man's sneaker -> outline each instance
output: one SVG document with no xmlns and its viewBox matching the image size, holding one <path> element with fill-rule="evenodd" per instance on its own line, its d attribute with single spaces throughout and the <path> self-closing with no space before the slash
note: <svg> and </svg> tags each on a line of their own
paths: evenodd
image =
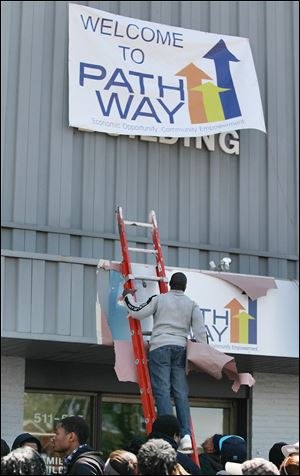
<svg viewBox="0 0 300 476">
<path fill-rule="evenodd" d="M 182 439 L 181 437 L 180 443 L 178 449 L 178 451 L 186 454 L 190 454 L 193 453 L 192 443 L 190 435 L 186 434 Z"/>
</svg>

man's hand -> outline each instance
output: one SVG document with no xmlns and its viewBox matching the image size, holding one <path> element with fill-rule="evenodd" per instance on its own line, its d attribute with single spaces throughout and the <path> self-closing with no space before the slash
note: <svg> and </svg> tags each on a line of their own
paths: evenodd
<svg viewBox="0 0 300 476">
<path fill-rule="evenodd" d="M 132 289 L 134 290 L 130 289 L 126 288 L 125 290 L 124 288 L 122 295 L 123 299 L 129 294 L 134 295 L 134 294 L 136 291 L 136 289 Z"/>
</svg>

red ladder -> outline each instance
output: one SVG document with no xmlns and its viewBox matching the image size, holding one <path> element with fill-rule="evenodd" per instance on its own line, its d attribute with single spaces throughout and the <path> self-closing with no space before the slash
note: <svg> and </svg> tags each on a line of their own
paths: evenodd
<svg viewBox="0 0 300 476">
<path fill-rule="evenodd" d="M 123 217 L 122 207 L 118 207 L 116 211 L 123 260 L 121 264 L 121 268 L 122 274 L 125 280 L 124 289 L 135 289 L 134 280 L 151 281 L 157 281 L 159 286 L 160 293 L 168 293 L 168 281 L 166 277 L 165 269 L 155 212 L 151 211 L 149 215 L 149 223 L 143 223 L 135 221 L 125 221 Z M 155 408 L 147 362 L 147 358 L 145 350 L 143 336 L 140 321 L 129 316 L 129 322 L 137 372 L 139 386 L 141 395 L 143 412 L 147 434 L 151 433 L 152 429 L 152 424 L 156 418 Z M 155 254 L 156 258 L 156 276 L 151 277 L 147 276 L 133 276 L 129 251 Z M 153 249 L 132 248 L 128 247 L 125 225 L 130 226 L 152 228 L 152 233 Z M 192 445 L 193 449 L 192 460 L 199 465 L 199 460 L 193 428 L 191 420 Z"/>
</svg>

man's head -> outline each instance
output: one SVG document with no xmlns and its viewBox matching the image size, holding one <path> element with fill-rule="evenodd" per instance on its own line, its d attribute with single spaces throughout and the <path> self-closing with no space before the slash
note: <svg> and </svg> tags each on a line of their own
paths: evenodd
<svg viewBox="0 0 300 476">
<path fill-rule="evenodd" d="M 127 476 L 136 474 L 137 460 L 136 455 L 130 452 L 123 450 L 114 450 L 109 456 L 105 464 L 104 470 L 104 474 L 109 475 L 127 475 Z"/>
<path fill-rule="evenodd" d="M 219 447 L 221 455 L 221 461 L 224 466 L 228 462 L 242 463 L 246 460 L 247 456 L 247 451 L 246 444 L 245 440 L 241 437 L 236 435 L 224 435 L 219 441 Z"/>
<path fill-rule="evenodd" d="M 186 290 L 187 280 L 186 275 L 180 272 L 177 272 L 173 274 L 170 281 L 170 288 L 173 290 L 179 290 L 184 292 Z"/>
<path fill-rule="evenodd" d="M 144 475 L 171 475 L 177 462 L 176 452 L 169 443 L 162 439 L 151 439 L 141 447 L 137 455 L 139 474 Z"/>
<path fill-rule="evenodd" d="M 279 475 L 279 471 L 275 464 L 263 458 L 255 458 L 251 460 L 248 460 L 241 464 L 240 463 L 228 462 L 226 463 L 225 468 L 226 474 L 235 475 L 250 475 L 248 476 L 257 475 Z"/>
<path fill-rule="evenodd" d="M 16 474 L 31 475 L 46 475 L 46 468 L 45 463 L 43 459 L 37 451 L 30 447 L 26 446 L 15 449 L 6 456 L 1 459 L 1 474 L 6 475 Z"/>
<path fill-rule="evenodd" d="M 219 442 L 223 435 L 219 434 L 214 434 L 214 435 L 206 439 L 201 445 L 204 451 L 204 452 L 214 454 L 220 455 L 219 444 Z"/>
<path fill-rule="evenodd" d="M 173 415 L 161 415 L 163 416 L 158 416 L 154 422 L 152 428 L 152 432 L 154 433 L 158 433 L 164 435 L 165 435 L 174 439 L 179 436 L 180 431 L 178 419 Z"/>
<path fill-rule="evenodd" d="M 288 444 L 284 442 L 276 442 L 272 447 L 269 452 L 269 460 L 279 468 L 281 464 L 285 457 L 284 456 L 281 450 L 282 447 Z"/>
<path fill-rule="evenodd" d="M 72 416 L 64 419 L 59 422 L 56 428 L 55 436 L 53 440 L 54 451 L 62 453 L 70 453 L 79 446 L 86 443 L 89 435 L 89 428 L 87 424 L 83 418 L 76 416 Z"/>
<path fill-rule="evenodd" d="M 35 437 L 29 433 L 23 433 L 19 435 L 18 435 L 15 439 L 12 446 L 12 450 L 14 450 L 18 448 L 27 446 L 32 448 L 40 453 L 41 453 L 41 444 L 38 438 Z"/>
</svg>

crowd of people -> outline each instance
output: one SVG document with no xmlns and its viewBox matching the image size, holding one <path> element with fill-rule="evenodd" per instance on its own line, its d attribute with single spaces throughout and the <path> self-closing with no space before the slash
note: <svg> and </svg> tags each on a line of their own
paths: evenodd
<svg viewBox="0 0 300 476">
<path fill-rule="evenodd" d="M 299 474 L 299 444 L 289 445 L 284 442 L 277 443 L 270 449 L 269 460 L 261 458 L 247 459 L 247 443 L 240 435 L 226 435 L 216 434 L 205 440 L 202 446 L 203 451 L 200 455 L 200 466 L 190 457 L 193 452 L 191 426 L 190 428 L 189 389 L 186 374 L 186 356 L 187 338 L 191 333 L 194 341 L 207 345 L 207 336 L 203 314 L 197 303 L 186 296 L 187 278 L 184 273 L 176 272 L 171 276 L 169 292 L 151 296 L 146 302 L 137 302 L 134 297 L 136 290 L 125 288 L 122 295 L 124 304 L 132 318 L 141 320 L 153 314 L 153 326 L 148 359 L 150 379 L 158 415 L 146 440 L 136 439 L 126 448 L 119 448 L 112 452 L 106 462 L 102 460 L 102 454 L 88 446 L 89 428 L 85 420 L 77 416 L 72 416 L 62 419 L 57 426 L 53 440 L 53 451 L 64 456 L 63 474 L 68 475 L 171 475 L 244 475 L 277 474 L 290 475 Z M 18 436 L 13 444 L 11 453 L 6 443 L 1 440 L 1 454 L 3 449 L 4 454 L 1 460 L 1 474 L 6 475 L 22 474 L 41 475 L 47 474 L 45 463 L 41 455 L 41 443 L 27 432 Z M 174 399 L 177 419 L 172 413 Z"/>
<path fill-rule="evenodd" d="M 202 444 L 203 452 L 199 455 L 200 467 L 192 460 L 191 456 L 180 450 L 180 426 L 176 417 L 172 415 L 162 415 L 157 418 L 153 424 L 152 432 L 146 439 L 138 438 L 134 439 L 128 447 L 114 450 L 105 462 L 102 458 L 102 454 L 98 451 L 94 451 L 87 443 L 89 435 L 89 426 L 83 418 L 76 416 L 66 417 L 58 423 L 52 442 L 54 451 L 66 455 L 64 459 L 63 474 L 70 475 L 202 475 L 299 475 L 299 443 L 291 444 L 284 442 L 275 443 L 269 451 L 269 459 L 257 458 L 247 460 L 247 447 L 245 439 L 237 435 L 226 435 L 216 434 L 206 439 Z M 13 443 L 11 451 L 5 440 L 1 439 L 1 475 L 47 475 L 45 462 L 41 454 L 42 450 L 40 440 L 29 433 L 23 433 L 17 437 Z"/>
</svg>

